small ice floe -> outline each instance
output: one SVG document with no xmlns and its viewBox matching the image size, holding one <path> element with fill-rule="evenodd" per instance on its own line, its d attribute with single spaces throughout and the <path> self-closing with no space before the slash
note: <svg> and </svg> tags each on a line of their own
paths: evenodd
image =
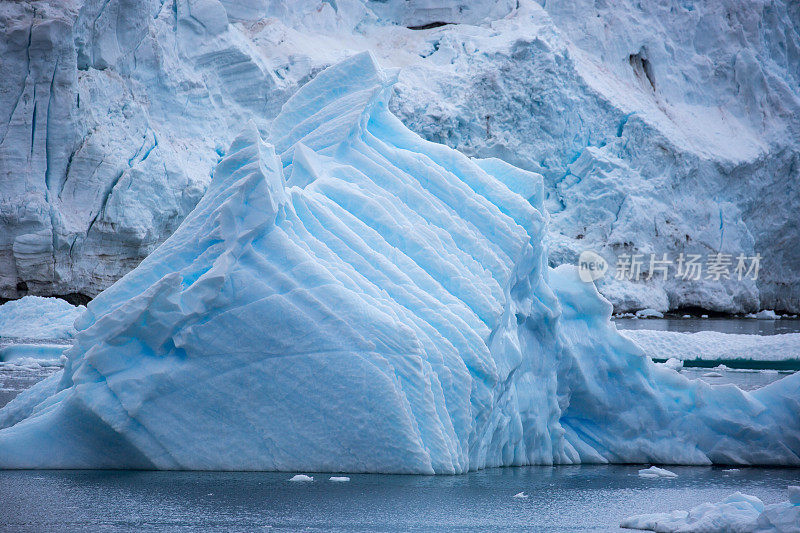
<svg viewBox="0 0 800 533">
<path fill-rule="evenodd" d="M 797 531 L 797 524 L 800 524 L 800 487 L 789 486 L 788 490 L 789 494 L 789 501 L 766 505 L 757 497 L 736 492 L 719 503 L 704 503 L 689 510 L 678 510 L 667 513 L 660 513 L 634 516 L 624 519 L 620 525 L 624 528 L 648 530 L 660 532 L 723 531 L 750 532 L 754 531 L 765 532 Z"/>
<path fill-rule="evenodd" d="M 519 499 L 526 499 L 530 496 L 524 492 L 520 492 L 516 494 L 512 497 Z"/>
<path fill-rule="evenodd" d="M 671 357 L 665 362 L 660 364 L 665 367 L 676 371 L 680 371 L 684 365 L 683 361 L 677 358 Z"/>
<path fill-rule="evenodd" d="M 636 317 L 641 319 L 650 318 L 663 318 L 663 313 L 651 308 L 646 308 L 636 312 Z"/>
<path fill-rule="evenodd" d="M 794 506 L 800 505 L 800 486 L 788 486 L 789 502 Z"/>
<path fill-rule="evenodd" d="M 691 315 L 686 314 L 681 317 L 683 318 L 691 318 Z"/>
<path fill-rule="evenodd" d="M 304 474 L 297 474 L 288 480 L 288 481 L 295 482 L 311 482 L 314 480 L 313 476 L 309 476 Z"/>
<path fill-rule="evenodd" d="M 708 372 L 703 374 L 702 377 L 707 378 L 720 378 L 724 376 L 720 372 L 712 371 L 713 372 Z"/>
<path fill-rule="evenodd" d="M 643 469 L 639 470 L 638 477 L 649 478 L 672 478 L 679 477 L 674 472 L 654 466 L 649 467 L 651 468 Z"/>
<path fill-rule="evenodd" d="M 757 313 L 753 313 L 745 315 L 745 318 L 763 320 L 776 320 L 782 318 L 772 310 L 762 310 Z"/>
<path fill-rule="evenodd" d="M 335 482 L 348 482 L 350 481 L 350 477 L 344 476 L 331 476 L 328 481 Z"/>
<path fill-rule="evenodd" d="M 723 472 L 730 473 L 735 473 L 740 471 L 741 470 L 736 468 L 733 468 L 729 469 L 724 469 Z"/>
<path fill-rule="evenodd" d="M 702 320 L 703 319 L 706 319 L 710 317 L 706 314 L 705 314 L 701 315 Z"/>
</svg>

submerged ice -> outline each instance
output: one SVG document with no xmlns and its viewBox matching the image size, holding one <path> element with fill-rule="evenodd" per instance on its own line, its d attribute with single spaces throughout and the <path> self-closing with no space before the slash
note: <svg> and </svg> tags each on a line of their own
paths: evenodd
<svg viewBox="0 0 800 533">
<path fill-rule="evenodd" d="M 364 52 L 320 73 L 283 105 L 266 143 L 253 123 L 244 128 L 216 168 L 205 196 L 172 236 L 135 269 L 92 301 L 75 324 L 79 330 L 63 371 L 20 395 L 0 412 L 0 467 L 60 467 L 450 473 L 503 465 L 624 462 L 653 463 L 800 464 L 800 375 L 788 377 L 753 393 L 686 379 L 670 369 L 656 366 L 610 323 L 611 306 L 569 266 L 549 269 L 543 242 L 547 224 L 541 177 L 494 159 L 476 160 L 413 134 L 386 108 L 393 77 Z"/>
</svg>

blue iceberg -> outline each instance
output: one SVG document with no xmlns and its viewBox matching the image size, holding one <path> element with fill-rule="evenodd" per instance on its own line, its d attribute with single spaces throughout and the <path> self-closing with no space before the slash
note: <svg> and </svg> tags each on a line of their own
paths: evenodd
<svg viewBox="0 0 800 533">
<path fill-rule="evenodd" d="M 31 388 L 0 411 L 0 468 L 125 468 L 422 473 L 460 473 L 490 466 L 619 462 L 705 464 L 800 464 L 800 375 L 796 374 L 750 394 L 732 386 L 710 386 L 653 364 L 633 342 L 618 334 L 610 320 L 611 306 L 571 267 L 549 268 L 543 240 L 547 223 L 541 177 L 494 159 L 476 160 L 413 134 L 386 108 L 394 76 L 378 67 L 370 53 L 362 53 L 322 72 L 286 102 L 265 143 L 255 125 L 245 127 L 216 169 L 205 196 L 176 232 L 135 269 L 92 301 L 76 323 L 78 331 L 64 370 Z"/>
</svg>

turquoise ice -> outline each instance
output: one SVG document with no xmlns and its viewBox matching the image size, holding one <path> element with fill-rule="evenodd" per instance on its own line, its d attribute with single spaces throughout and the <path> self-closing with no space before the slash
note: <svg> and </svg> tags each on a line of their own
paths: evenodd
<svg viewBox="0 0 800 533">
<path fill-rule="evenodd" d="M 246 126 L 217 167 L 205 196 L 173 235 L 135 269 L 92 301 L 76 323 L 78 333 L 63 371 L 22 394 L 0 413 L 0 468 L 126 468 L 437 473 L 459 473 L 490 466 L 620 462 L 702 464 L 800 464 L 800 374 L 788 377 L 753 393 L 689 380 L 670 369 L 656 366 L 609 321 L 611 306 L 569 266 L 549 269 L 543 240 L 547 224 L 541 177 L 495 159 L 475 160 L 414 134 L 386 109 L 393 78 L 364 52 L 320 73 L 285 104 L 265 142 L 254 124 Z"/>
</svg>

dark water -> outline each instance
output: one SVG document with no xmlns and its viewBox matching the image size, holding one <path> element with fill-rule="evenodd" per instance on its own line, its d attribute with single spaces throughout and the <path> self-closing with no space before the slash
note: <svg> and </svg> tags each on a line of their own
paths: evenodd
<svg viewBox="0 0 800 533">
<path fill-rule="evenodd" d="M 787 500 L 786 485 L 800 483 L 800 469 L 743 469 L 731 473 L 715 467 L 674 467 L 675 479 L 642 479 L 636 474 L 641 466 L 582 466 L 574 467 L 536 467 L 493 469 L 459 476 L 412 476 L 352 475 L 349 483 L 330 483 L 327 475 L 316 474 L 313 483 L 289 482 L 290 473 L 123 472 L 106 471 L 0 471 L 0 529 L 7 531 L 260 531 L 272 529 L 298 531 L 559 531 L 619 531 L 618 524 L 628 515 L 686 508 L 707 501 L 718 501 L 736 491 L 754 495 L 769 503 Z M 530 495 L 527 499 L 513 498 L 521 490 Z"/>
<path fill-rule="evenodd" d="M 755 319 L 733 318 L 710 318 L 706 319 L 694 318 L 637 319 L 629 318 L 615 318 L 614 321 L 618 329 L 641 329 L 692 333 L 700 331 L 712 331 L 731 334 L 769 335 L 789 333 L 800 333 L 800 319 L 759 320 Z"/>
</svg>

